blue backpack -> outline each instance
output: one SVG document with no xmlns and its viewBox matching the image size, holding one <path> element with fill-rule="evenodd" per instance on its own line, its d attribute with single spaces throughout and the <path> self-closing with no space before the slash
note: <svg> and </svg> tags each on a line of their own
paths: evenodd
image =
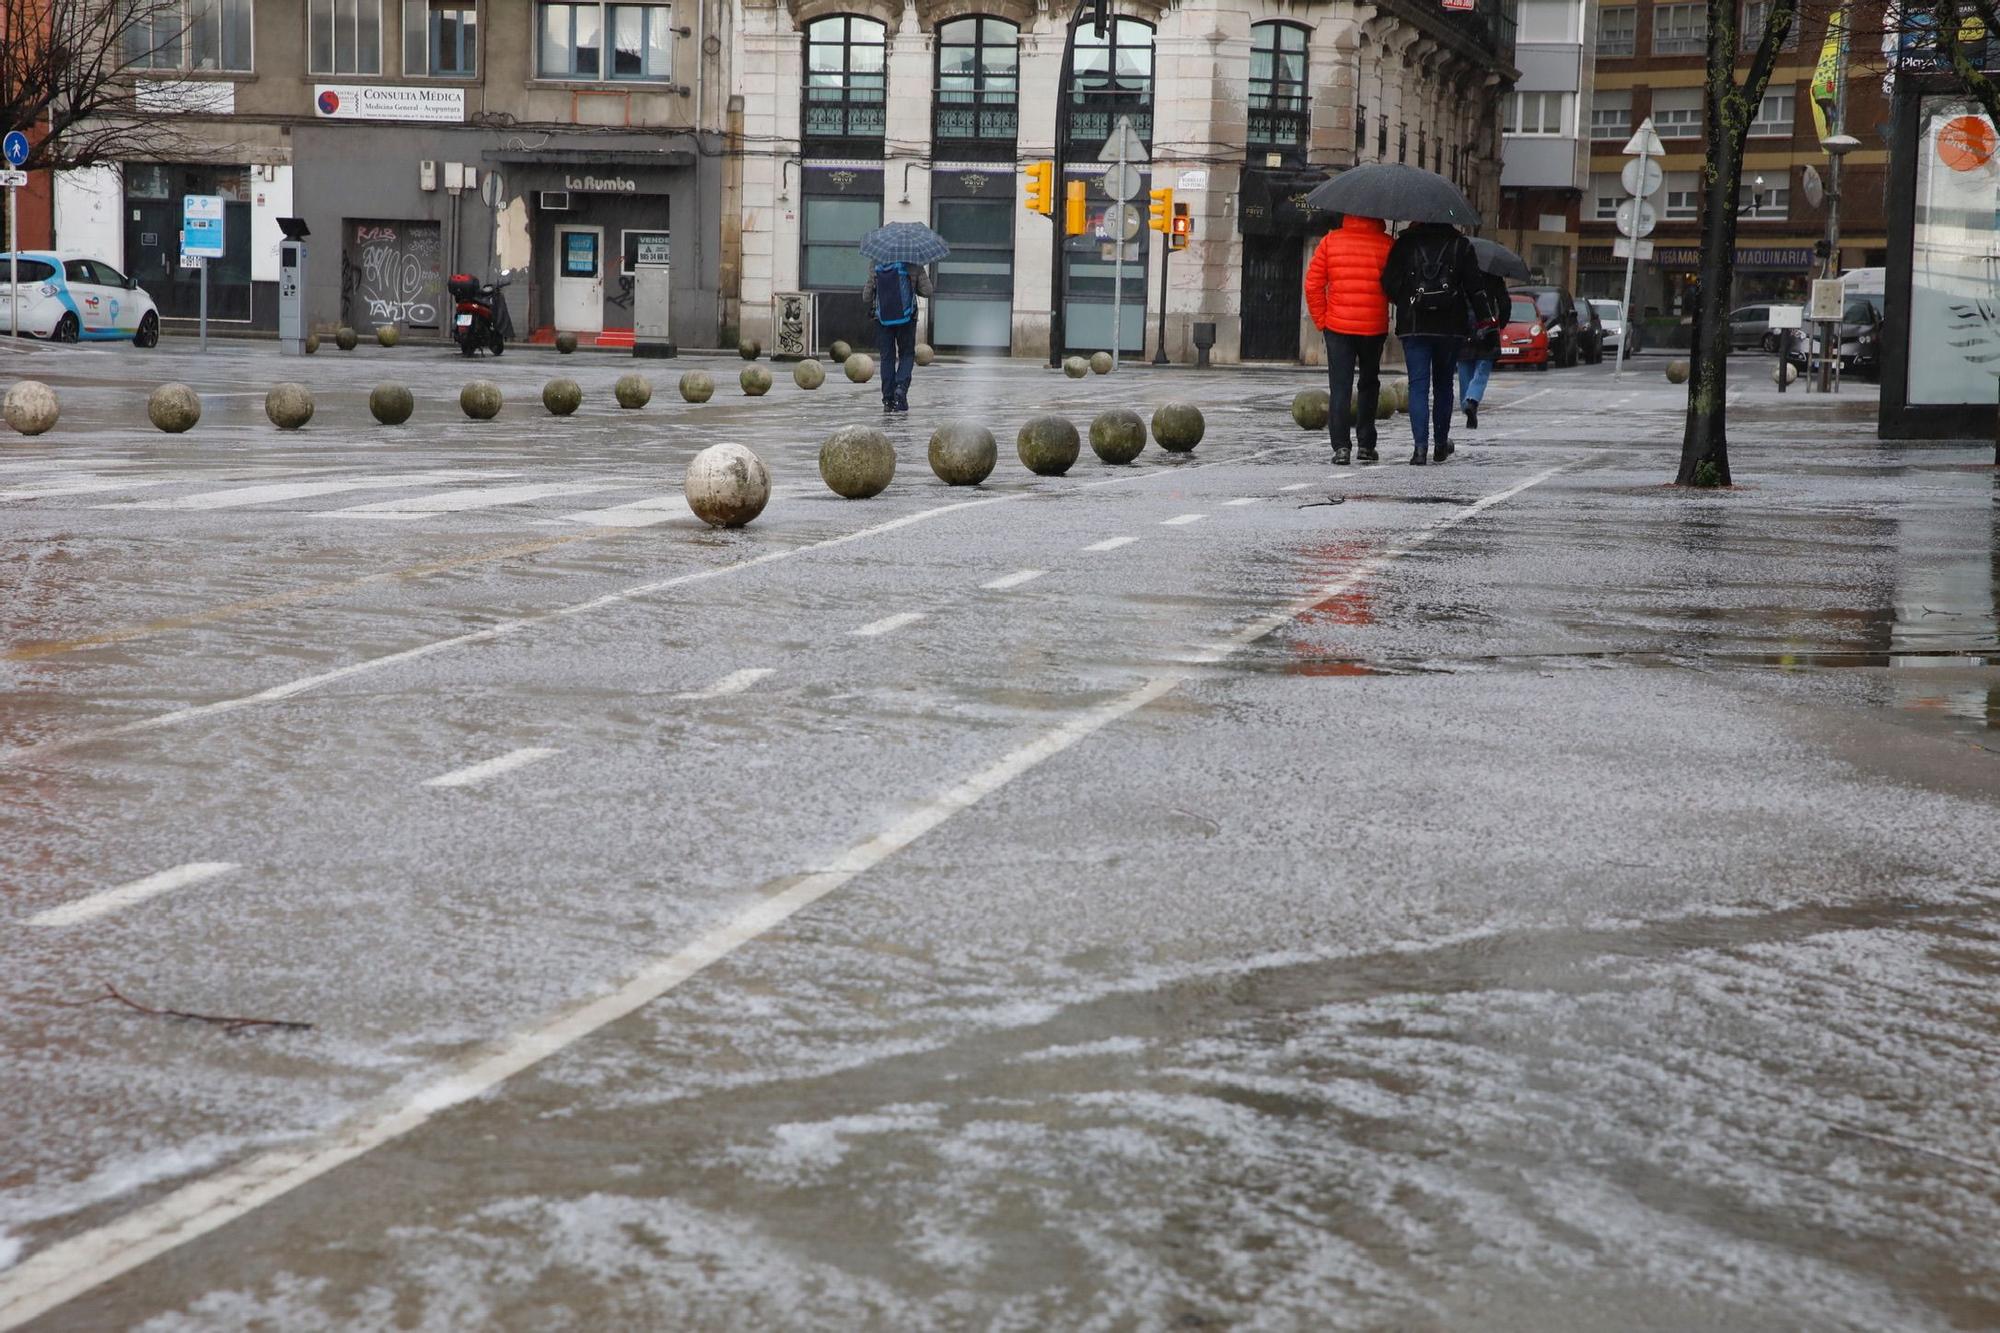
<svg viewBox="0 0 2000 1333">
<path fill-rule="evenodd" d="M 885 326 L 896 326 L 911 322 L 915 318 L 916 309 L 914 288 L 906 266 L 901 261 L 875 267 L 874 271 L 877 282 L 876 315 L 878 322 Z"/>
</svg>

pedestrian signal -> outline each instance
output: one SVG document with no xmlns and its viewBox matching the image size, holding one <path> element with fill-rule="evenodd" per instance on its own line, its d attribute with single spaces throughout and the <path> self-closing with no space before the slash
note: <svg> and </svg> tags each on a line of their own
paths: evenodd
<svg viewBox="0 0 2000 1333">
<path fill-rule="evenodd" d="M 1174 210 L 1173 189 L 1164 187 L 1149 190 L 1149 227 L 1153 230 L 1164 233 L 1169 232 L 1171 219 Z"/>
<path fill-rule="evenodd" d="M 1089 230 L 1085 183 L 1079 180 L 1065 183 L 1065 234 L 1069 236 L 1083 235 Z"/>
<path fill-rule="evenodd" d="M 1054 165 L 1049 160 L 1028 164 L 1024 170 L 1025 180 L 1025 206 L 1030 210 L 1046 216 L 1053 214 L 1053 199 Z"/>
<path fill-rule="evenodd" d="M 1177 202 L 1173 207 L 1173 215 L 1170 220 L 1171 231 L 1168 236 L 1169 248 L 1174 249 L 1185 249 L 1192 234 L 1192 221 L 1187 204 Z"/>
</svg>

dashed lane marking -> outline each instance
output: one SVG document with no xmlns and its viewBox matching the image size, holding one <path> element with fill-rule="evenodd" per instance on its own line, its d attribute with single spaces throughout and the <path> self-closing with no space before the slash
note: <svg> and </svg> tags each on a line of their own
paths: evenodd
<svg viewBox="0 0 2000 1333">
<path fill-rule="evenodd" d="M 237 864 L 222 862 L 195 862 L 181 865 L 43 912 L 27 919 L 28 926 L 49 928 L 70 926 L 112 914 L 132 905 L 174 890 L 211 880 L 236 870 Z M 4 1318 L 4 1305 L 0 1305 L 0 1318 Z"/>
<path fill-rule="evenodd" d="M 1206 515 L 1199 513 L 1190 513 L 1176 516 L 1162 521 L 1161 526 L 1183 526 L 1192 524 L 1203 520 Z"/>
<path fill-rule="evenodd" d="M 422 785 L 433 788 L 456 788 L 472 786 L 492 778 L 511 772 L 560 753 L 560 749 L 543 747 L 524 747 L 482 762 L 473 764 L 426 780 Z"/>
<path fill-rule="evenodd" d="M 1048 571 L 1037 569 L 1023 569 L 987 582 L 980 587 L 985 590 L 1004 590 L 1018 587 L 1043 576 Z"/>
<path fill-rule="evenodd" d="M 1293 492 L 1308 488 L 1310 483 L 1301 483 L 1289 484 L 1280 488 L 1280 492 Z"/>
<path fill-rule="evenodd" d="M 1132 544 L 1138 540 L 1135 536 L 1120 536 L 1107 539 L 1082 547 L 1081 551 L 1092 553 L 1111 551 Z"/>
<path fill-rule="evenodd" d="M 1232 507 L 1253 505 L 1260 502 L 1256 497 L 1243 497 L 1241 498 L 1235 498 L 1225 502 L 1225 507 Z"/>
<path fill-rule="evenodd" d="M 880 637 L 912 624 L 924 618 L 925 612 L 904 612 L 886 616 L 849 632 L 853 637 Z"/>
<path fill-rule="evenodd" d="M 699 700 L 725 697 L 743 692 L 759 681 L 775 674 L 775 668 L 745 668 L 729 673 L 702 690 L 682 693 L 674 697 L 683 700 Z"/>
</svg>

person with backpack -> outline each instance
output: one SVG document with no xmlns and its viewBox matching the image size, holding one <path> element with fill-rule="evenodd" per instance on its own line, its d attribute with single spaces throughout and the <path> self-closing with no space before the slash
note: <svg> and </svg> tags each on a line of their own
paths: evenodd
<svg viewBox="0 0 2000 1333">
<path fill-rule="evenodd" d="M 1453 373 L 1461 345 L 1474 323 L 1489 323 L 1483 273 L 1471 243 L 1455 228 L 1443 223 L 1417 223 L 1395 240 L 1381 278 L 1382 289 L 1397 308 L 1397 324 L 1410 384 L 1410 418 L 1416 446 L 1410 464 L 1422 467 L 1433 457 L 1441 464 L 1455 451 L 1449 439 L 1455 397 Z M 1435 450 L 1431 449 L 1430 429 L 1435 424 Z"/>
<path fill-rule="evenodd" d="M 1329 429 L 1334 465 L 1348 465 L 1354 436 L 1358 434 L 1360 462 L 1374 462 L 1378 459 L 1376 428 L 1381 353 L 1388 333 L 1388 303 L 1382 288 L 1381 275 L 1392 244 L 1382 220 L 1347 215 L 1317 245 L 1304 280 L 1304 296 L 1314 324 L 1324 333 L 1329 374 Z M 1357 405 L 1354 381 L 1358 367 L 1360 384 Z"/>
<path fill-rule="evenodd" d="M 1458 366 L 1459 397 L 1468 429 L 1478 429 L 1478 410 L 1494 367 L 1500 356 L 1501 324 L 1490 320 L 1482 323 L 1476 317 L 1459 353 Z M 1505 312 L 1512 301 L 1505 280 L 1491 273 L 1483 273 L 1483 292 L 1487 313 Z"/>
<path fill-rule="evenodd" d="M 935 292 L 928 265 L 914 266 L 900 261 L 874 265 L 864 283 L 862 298 L 876 324 L 884 412 L 908 413 L 908 392 L 914 369 L 918 297 L 931 298 Z"/>
</svg>

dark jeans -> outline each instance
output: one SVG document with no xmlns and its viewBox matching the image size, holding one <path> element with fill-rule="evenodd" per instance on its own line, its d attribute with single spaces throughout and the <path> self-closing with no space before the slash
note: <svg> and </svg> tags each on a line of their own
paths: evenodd
<svg viewBox="0 0 2000 1333">
<path fill-rule="evenodd" d="M 1353 335 L 1324 330 L 1328 361 L 1330 404 L 1329 427 L 1331 443 L 1335 449 L 1348 449 L 1352 437 L 1357 437 L 1363 450 L 1376 447 L 1376 416 L 1379 398 L 1381 356 L 1387 335 Z M 1358 405 L 1353 405 L 1356 366 L 1360 372 Z"/>
<path fill-rule="evenodd" d="M 916 322 L 914 318 L 900 325 L 878 325 L 878 344 L 882 397 L 886 405 L 905 405 L 915 363 Z"/>
<path fill-rule="evenodd" d="M 1410 387 L 1409 413 L 1416 447 L 1421 450 L 1429 446 L 1431 422 L 1435 421 L 1435 441 L 1439 446 L 1448 443 L 1455 395 L 1454 375 L 1462 338 L 1433 335 L 1408 335 L 1401 338 Z"/>
</svg>

